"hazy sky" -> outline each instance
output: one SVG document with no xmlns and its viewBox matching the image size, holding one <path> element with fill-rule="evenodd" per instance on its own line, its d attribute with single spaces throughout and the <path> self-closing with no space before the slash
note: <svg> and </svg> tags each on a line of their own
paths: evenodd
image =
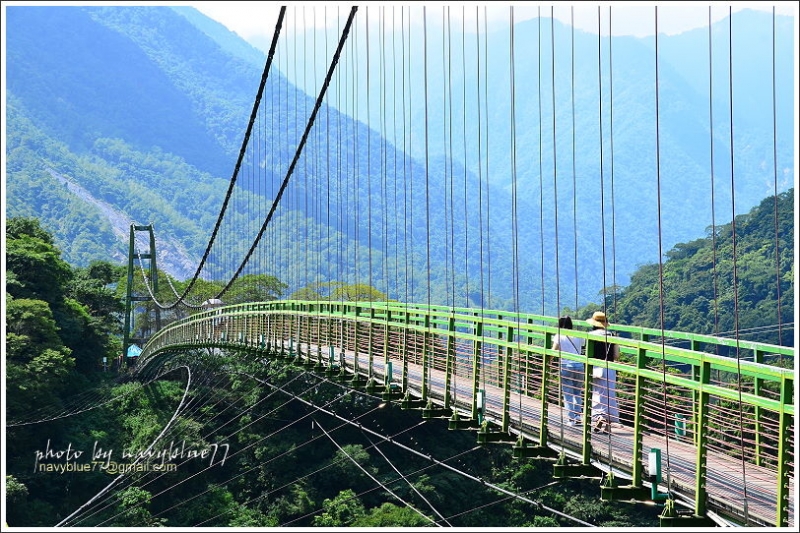
<svg viewBox="0 0 800 533">
<path fill-rule="evenodd" d="M 598 26 L 598 5 L 601 13 L 601 33 L 607 35 L 609 10 L 611 5 L 611 29 L 615 35 L 630 35 L 639 37 L 655 34 L 655 6 L 658 6 L 658 33 L 674 34 L 694 28 L 708 26 L 709 6 L 713 22 L 728 16 L 729 10 L 754 9 L 771 12 L 774 6 L 777 14 L 798 16 L 798 2 L 644 2 L 605 2 L 601 4 L 586 2 L 555 2 L 545 3 L 534 2 L 488 3 L 489 23 L 508 24 L 510 11 L 509 6 L 513 5 L 515 22 L 536 17 L 540 11 L 543 17 L 550 18 L 551 8 L 556 19 L 569 25 L 574 7 L 575 28 L 596 33 Z M 323 26 L 327 7 L 327 20 L 333 23 L 338 8 L 343 17 L 351 4 L 335 2 L 305 2 L 197 1 L 175 3 L 190 5 L 227 27 L 256 46 L 261 46 L 271 38 L 281 3 L 303 15 L 307 25 Z M 428 8 L 437 10 L 449 5 L 451 19 L 456 23 L 464 12 L 468 29 L 475 26 L 476 7 L 482 15 L 487 2 L 425 2 Z M 359 15 L 368 11 L 371 17 L 377 15 L 382 7 L 387 9 L 413 6 L 418 9 L 420 3 L 376 2 L 359 2 Z"/>
</svg>

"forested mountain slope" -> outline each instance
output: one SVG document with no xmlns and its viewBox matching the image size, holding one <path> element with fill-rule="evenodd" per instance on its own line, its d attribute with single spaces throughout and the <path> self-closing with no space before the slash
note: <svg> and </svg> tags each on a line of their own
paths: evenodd
<svg viewBox="0 0 800 533">
<path fill-rule="evenodd" d="M 127 236 L 120 235 L 119 220 L 153 224 L 165 252 L 159 264 L 179 279 L 190 275 L 204 250 L 231 177 L 265 61 L 264 55 L 218 24 L 190 8 L 10 6 L 6 9 L 6 176 L 7 216 L 35 216 L 54 236 L 69 263 L 84 266 L 99 258 L 124 263 L 128 252 Z M 408 223 L 418 245 L 408 256 L 417 261 L 414 287 L 424 288 L 430 273 L 430 296 L 421 288 L 407 297 L 412 300 L 512 308 L 515 271 L 520 284 L 519 307 L 525 311 L 557 313 L 559 307 L 593 302 L 603 285 L 624 284 L 638 265 L 656 260 L 659 237 L 666 248 L 699 233 L 711 223 L 709 189 L 713 184 L 700 145 L 711 141 L 697 57 L 685 65 L 677 59 L 698 44 L 698 33 L 667 38 L 662 69 L 663 205 L 656 206 L 655 151 L 642 133 L 654 119 L 650 41 L 615 39 L 615 103 L 602 113 L 614 113 L 614 152 L 603 154 L 605 167 L 600 168 L 597 66 L 590 47 L 600 46 L 592 36 L 578 32 L 576 109 L 578 123 L 576 183 L 573 190 L 570 159 L 575 151 L 558 146 L 558 179 L 551 170 L 554 148 L 548 131 L 547 100 L 540 120 L 536 98 L 518 91 L 519 135 L 517 198 L 511 196 L 510 150 L 503 148 L 484 155 L 491 174 L 476 167 L 477 147 L 468 145 L 466 162 L 442 145 L 445 108 L 439 100 L 445 79 L 431 78 L 429 158 L 422 157 L 423 144 L 387 146 L 386 161 L 403 160 L 403 149 L 418 157 L 409 162 L 409 174 L 389 175 L 387 179 L 409 184 L 416 207 L 431 199 L 431 264 L 424 263 L 425 219 L 418 214 Z M 793 135 L 781 117 L 793 115 L 782 82 L 778 88 L 778 180 L 773 186 L 771 113 L 762 113 L 768 94 L 752 80 L 747 91 L 758 96 L 749 107 L 736 100 L 736 206 L 743 213 L 767 195 L 784 190 L 793 182 Z M 715 123 L 717 204 L 725 205 L 729 155 L 722 81 L 726 73 L 715 71 Z M 511 91 L 495 76 L 491 81 L 491 146 L 502 146 L 510 130 Z M 362 214 L 380 203 L 378 165 L 373 165 L 373 175 L 361 180 L 355 200 Z M 521 23 L 517 46 L 529 49 L 549 36 L 549 24 L 544 20 Z M 548 70 L 545 51 L 520 64 L 518 84 L 538 88 L 538 70 Z M 509 40 L 505 32 L 488 35 L 488 56 L 495 68 L 508 72 L 508 55 L 499 44 Z M 343 235 L 345 249 L 378 255 L 381 236 L 374 230 L 371 251 L 364 232 Z M 353 143 L 377 151 L 383 140 L 373 121 L 371 129 L 359 121 Z M 300 93 L 280 72 L 274 72 L 290 100 L 306 104 L 317 95 Z M 380 265 L 372 274 L 375 284 L 397 299 L 399 294 Z M 737 77 L 765 57 L 752 51 L 735 68 Z M 491 218 L 478 223 L 478 197 L 491 198 Z M 767 23 L 760 14 L 736 14 L 735 30 L 758 18 L 758 29 Z M 477 257 L 476 235 L 491 239 L 491 257 Z M 303 233 L 320 232 L 320 220 L 297 218 Z M 269 144 L 285 155 L 294 151 L 277 132 Z M 281 271 L 299 272 L 297 259 L 288 257 L 275 267 Z M 424 123 L 416 109 L 411 123 L 419 140 Z M 563 75 L 565 49 L 557 49 L 559 89 Z M 476 287 L 482 274 L 493 283 L 483 294 Z M 449 213 L 443 206 L 450 186 L 455 210 Z M 463 136 L 461 121 L 453 120 L 452 139 Z M 559 123 L 558 143 L 568 140 L 568 126 Z M 466 123 L 467 139 L 475 139 L 476 120 Z M 470 254 L 458 272 L 446 252 L 458 259 Z M 556 24 L 555 37 L 569 38 L 568 28 Z M 778 66 L 792 61 L 781 44 Z M 362 151 L 356 164 L 363 173 L 369 166 Z M 324 265 L 310 266 L 310 279 L 317 279 Z M 779 39 L 783 39 L 787 21 L 778 17 Z M 380 228 L 379 210 L 373 210 L 372 228 Z M 456 90 L 450 113 L 463 104 Z M 557 96 L 560 110 L 570 99 L 560 92 Z M 562 259 L 557 269 L 552 253 L 557 247 Z M 664 210 L 660 226 L 655 223 L 657 208 Z M 416 73 L 423 66 L 416 58 L 411 65 Z M 454 71 L 449 79 L 457 81 L 463 73 Z M 630 68 L 643 60 L 648 68 Z M 557 180 L 558 206 L 552 193 Z M 415 105 L 423 103 L 416 88 Z M 479 80 L 465 78 L 471 88 Z"/>
<path fill-rule="evenodd" d="M 655 263 L 644 265 L 633 274 L 629 285 L 606 292 L 606 308 L 615 323 L 726 336 L 789 346 L 794 345 L 795 294 L 795 189 L 791 189 L 777 196 L 766 198 L 749 212 L 738 216 L 733 223 L 719 224 L 708 236 L 677 245 L 666 253 L 666 259 L 661 266 Z M 599 306 L 593 305 L 579 311 L 580 317 L 588 316 Z"/>
<path fill-rule="evenodd" d="M 11 527 L 177 527 L 412 527 L 439 524 L 467 527 L 552 527 L 576 523 L 528 503 L 507 499 L 485 486 L 486 481 L 520 493 L 536 489 L 535 500 L 583 521 L 608 526 L 651 526 L 658 522 L 655 508 L 600 502 L 597 480 L 552 480 L 552 463 L 513 459 L 509 446 L 476 446 L 474 431 L 448 431 L 445 419 L 422 420 L 419 411 L 405 411 L 283 363 L 239 354 L 211 354 L 204 349 L 175 356 L 176 369 L 159 376 L 139 376 L 140 380 L 121 379 L 116 367 L 122 306 L 119 298 L 125 269 L 100 261 L 85 268 L 73 268 L 64 262 L 50 234 L 34 219 L 11 219 L 7 227 L 8 265 L 5 350 L 6 366 L 5 518 Z M 293 399 L 294 395 L 438 460 L 447 461 L 456 473 L 361 430 Z M 457 472 L 485 480 L 480 483 Z"/>
</svg>

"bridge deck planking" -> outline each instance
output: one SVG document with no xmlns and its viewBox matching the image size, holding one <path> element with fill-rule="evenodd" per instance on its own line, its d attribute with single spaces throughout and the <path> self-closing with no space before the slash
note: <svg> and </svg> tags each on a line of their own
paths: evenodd
<svg viewBox="0 0 800 533">
<path fill-rule="evenodd" d="M 332 340 L 337 353 L 345 353 L 345 365 L 351 373 L 357 356 L 360 374 L 383 382 L 383 359 L 387 354 L 394 364 L 395 374 L 407 364 L 407 393 L 417 397 L 422 396 L 422 363 L 427 362 L 430 374 L 426 384 L 427 398 L 437 405 L 443 405 L 449 349 L 457 355 L 451 369 L 451 406 L 457 407 L 461 415 L 469 418 L 472 410 L 474 356 L 469 346 L 458 342 L 448 348 L 447 335 L 418 327 L 400 332 L 393 326 L 388 328 L 388 338 L 381 337 L 387 328 L 344 319 L 325 319 L 327 332 L 309 327 L 315 318 L 298 314 L 269 314 L 245 316 L 242 324 L 236 325 L 237 320 L 228 321 L 223 327 L 203 330 L 203 321 L 181 328 L 178 343 L 186 348 L 194 344 L 210 344 L 234 350 L 244 348 L 251 350 L 270 335 L 274 345 L 283 339 L 284 347 L 304 345 L 315 361 L 318 347 L 324 354 Z M 543 362 L 548 357 L 537 349 L 511 354 L 519 343 L 498 342 L 488 337 L 481 347 L 480 387 L 486 390 L 487 419 L 501 426 L 503 409 L 507 408 L 509 436 L 521 434 L 537 441 L 541 424 L 542 403 L 540 397 Z M 731 446 L 717 434 L 715 443 L 707 448 L 707 507 L 710 515 L 746 518 L 748 525 L 775 526 L 777 472 L 749 463 L 742 475 L 742 458 L 734 459 L 717 449 L 720 443 Z M 646 468 L 650 449 L 659 446 L 669 457 L 669 467 L 664 468 L 664 478 L 670 480 L 676 500 L 693 505 L 696 450 L 694 445 L 676 438 L 667 439 L 663 432 L 647 432 L 649 425 L 643 434 L 641 462 Z M 606 436 L 590 434 L 591 463 L 600 468 L 631 477 L 633 434 L 629 427 Z M 544 404 L 548 412 L 547 445 L 574 458 L 580 458 L 583 433 L 577 428 L 563 426 L 563 417 L 556 387 L 550 391 Z M 513 371 L 527 377 L 507 384 L 525 392 L 521 395 L 514 390 L 505 399 L 503 388 L 499 386 Z M 788 525 L 794 526 L 794 478 L 789 473 Z M 557 381 L 557 359 L 551 358 L 549 382 Z M 301 321 L 311 332 L 299 344 Z M 662 408 L 660 399 L 646 407 L 652 411 Z M 505 355 L 512 364 L 511 373 L 502 365 Z M 721 410 L 714 421 L 719 424 L 727 415 Z M 660 390 L 652 389 L 647 394 L 659 396 Z M 647 423 L 651 425 L 655 417 L 650 411 Z M 745 502 L 742 484 L 745 479 L 747 483 Z M 774 464 L 774 455 L 762 455 Z M 739 427 L 727 423 L 728 430 Z"/>
<path fill-rule="evenodd" d="M 752 465 L 746 465 L 746 476 L 742 476 L 742 462 L 720 453 L 710 452 L 707 459 L 708 506 L 719 514 L 730 516 L 750 525 L 767 526 L 774 525 L 776 509 L 776 473 L 768 469 Z M 641 461 L 646 467 L 651 448 L 662 449 L 662 493 L 671 483 L 672 491 L 685 503 L 692 504 L 695 485 L 697 447 L 677 438 L 644 434 Z M 607 433 L 592 433 L 592 460 L 602 467 L 630 475 L 633 445 L 633 429 L 627 426 Z M 564 450 L 575 459 L 579 458 L 582 440 L 582 427 L 565 425 L 566 415 L 560 405 L 547 402 L 548 424 L 547 445 L 558 451 Z M 525 394 L 511 393 L 509 404 L 509 434 L 517 436 L 521 433 L 528 438 L 538 433 L 542 410 L 541 401 Z M 382 384 L 384 377 L 384 361 L 374 356 L 372 360 L 372 376 L 368 375 L 369 357 L 364 351 L 356 352 L 335 347 L 337 354 L 344 353 L 347 369 L 352 373 L 357 355 L 359 372 L 365 377 L 372 377 Z M 468 418 L 472 407 L 464 398 L 472 399 L 472 390 L 463 385 L 472 381 L 472 374 L 462 374 L 453 385 L 452 405 L 461 411 L 462 416 Z M 502 407 L 503 389 L 484 383 L 487 409 L 486 419 L 498 426 L 503 422 L 498 406 Z M 446 373 L 431 367 L 427 395 L 436 404 L 443 405 Z M 409 391 L 419 399 L 422 386 L 422 365 L 409 361 Z M 794 527 L 794 479 L 790 477 L 790 526 Z M 392 363 L 403 363 L 400 357 L 390 357 Z M 316 352 L 317 345 L 307 345 L 310 352 Z M 746 479 L 747 505 L 742 487 Z M 321 346 L 323 353 L 330 348 Z"/>
</svg>

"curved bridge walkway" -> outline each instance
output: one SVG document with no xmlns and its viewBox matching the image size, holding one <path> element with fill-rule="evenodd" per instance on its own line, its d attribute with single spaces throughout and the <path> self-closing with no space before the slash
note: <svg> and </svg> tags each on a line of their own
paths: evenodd
<svg viewBox="0 0 800 533">
<path fill-rule="evenodd" d="M 794 526 L 794 372 L 774 363 L 795 356 L 793 348 L 633 327 L 611 326 L 617 335 L 609 339 L 620 346 L 621 360 L 612 363 L 551 350 L 551 339 L 558 331 L 555 318 L 480 310 L 413 305 L 394 302 L 348 303 L 282 301 L 234 305 L 200 313 L 168 325 L 150 339 L 137 363 L 137 371 L 159 363 L 177 351 L 214 347 L 235 352 L 253 352 L 287 359 L 422 412 L 422 416 L 447 418 L 450 429 L 474 429 L 480 443 L 509 443 L 517 455 L 554 461 L 554 476 L 602 476 L 602 498 L 664 502 L 661 525 L 708 525 L 731 522 L 753 526 Z M 585 363 L 583 398 L 591 397 L 593 361 L 616 370 L 621 424 L 607 433 L 595 433 L 589 425 L 569 426 L 560 404 L 559 356 Z M 589 340 L 593 334 L 578 328 L 569 334 Z M 732 356 L 713 355 L 727 349 Z M 584 401 L 584 421 L 590 416 Z"/>
</svg>

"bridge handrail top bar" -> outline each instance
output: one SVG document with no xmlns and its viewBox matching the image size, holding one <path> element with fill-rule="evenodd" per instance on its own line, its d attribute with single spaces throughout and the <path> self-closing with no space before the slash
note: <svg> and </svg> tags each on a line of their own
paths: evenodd
<svg viewBox="0 0 800 533">
<path fill-rule="evenodd" d="M 151 340 L 158 338 L 162 332 L 185 323 L 229 317 L 256 312 L 270 314 L 274 313 L 318 316 L 327 315 L 336 318 L 374 323 L 383 326 L 399 326 L 419 332 L 432 332 L 437 335 L 451 335 L 458 339 L 482 342 L 500 347 L 517 348 L 521 351 L 540 353 L 550 352 L 547 348 L 519 340 L 480 336 L 473 333 L 442 329 L 405 322 L 390 322 L 386 318 L 374 315 L 362 314 L 338 315 L 312 308 L 308 301 L 302 303 L 306 310 L 286 308 L 301 302 L 272 301 L 265 303 L 234 304 L 196 313 L 173 323 L 168 327 L 155 334 Z M 710 353 L 618 336 L 606 336 L 588 331 L 568 330 L 571 336 L 587 339 L 602 338 L 620 346 L 623 352 L 634 356 L 643 349 L 645 357 L 696 366 L 708 363 L 713 368 L 773 381 L 794 379 L 794 370 L 783 368 L 767 364 L 733 358 Z M 557 327 L 514 322 L 502 322 L 498 325 L 509 327 L 522 337 L 541 339 L 544 333 L 554 334 L 559 331 Z M 550 354 L 581 362 L 587 362 L 586 356 L 555 352 Z M 352 303 L 336 303 L 322 302 L 325 306 L 348 307 Z M 473 323 L 484 322 L 476 318 Z"/>
<path fill-rule="evenodd" d="M 390 301 L 386 302 L 360 302 L 277 300 L 266 304 L 279 303 L 313 307 L 334 305 L 376 311 L 386 310 L 391 311 L 418 312 L 422 315 L 447 319 L 453 316 L 462 320 L 469 320 L 480 315 L 484 324 L 505 327 L 511 319 L 525 320 L 529 324 L 533 321 L 557 324 L 558 318 L 541 315 L 498 310 L 457 307 L 452 308 L 440 305 L 414 304 Z M 620 332 L 657 337 L 719 345 L 735 348 L 758 351 L 764 354 L 774 354 L 795 357 L 795 348 L 752 341 L 739 340 L 709 335 L 635 326 L 616 324 L 611 324 L 608 329 L 613 332 Z M 589 330 L 573 329 L 575 333 Z M 547 331 L 543 328 L 538 328 L 536 332 Z M 585 327 L 579 321 L 578 326 Z M 493 318 L 493 315 L 504 318 Z"/>
<path fill-rule="evenodd" d="M 360 302 L 333 302 L 321 301 L 317 302 L 276 300 L 268 302 L 255 303 L 233 304 L 199 312 L 186 318 L 218 317 L 222 314 L 228 315 L 250 311 L 252 306 L 283 307 L 274 311 L 300 313 L 304 314 L 321 312 L 320 310 L 286 309 L 286 305 L 301 305 L 301 307 L 314 307 L 320 305 L 373 310 L 379 311 L 379 308 Z M 483 324 L 503 328 L 512 325 L 517 333 L 537 337 L 545 333 L 556 333 L 562 330 L 554 326 L 538 325 L 527 322 L 512 322 L 511 318 L 526 317 L 515 313 L 505 314 L 506 318 L 477 317 L 440 311 L 425 313 L 426 306 L 418 306 L 413 310 L 418 311 L 421 316 L 436 317 L 448 320 L 453 317 L 463 323 L 465 321 L 473 323 L 479 321 Z M 757 350 L 763 354 L 770 354 L 794 356 L 795 352 L 794 348 L 749 341 L 739 341 L 739 348 Z M 639 347 L 641 342 L 659 346 L 671 353 L 680 354 L 682 350 L 688 353 L 698 353 L 693 350 L 687 350 L 651 341 L 639 341 L 615 335 L 609 335 L 610 342 L 633 348 Z M 714 344 L 716 340 L 725 341 L 726 347 L 732 339 L 724 339 L 716 337 L 683 333 L 683 335 L 692 336 L 700 342 Z M 568 331 L 571 336 L 587 339 L 597 338 L 598 334 L 589 330 L 573 329 Z M 660 330 L 630 326 L 617 326 L 611 325 L 608 331 L 636 331 L 643 330 L 658 331 L 660 336 Z M 555 320 L 551 317 L 541 317 L 537 315 L 527 315 L 537 320 L 544 319 L 551 322 Z M 400 305 L 396 305 L 396 310 L 405 310 Z M 370 317 L 358 314 L 363 320 Z M 376 315 L 376 320 L 381 320 L 380 316 Z M 436 322 L 429 319 L 430 325 Z M 499 316 L 503 316 L 503 312 L 498 312 Z M 494 314 L 493 311 L 486 314 Z"/>
<path fill-rule="evenodd" d="M 312 305 L 341 305 L 373 309 L 377 311 L 386 310 L 418 311 L 443 318 L 453 315 L 460 316 L 468 315 L 475 316 L 479 313 L 484 319 L 484 323 L 505 323 L 512 318 L 528 321 L 538 321 L 557 324 L 558 317 L 511 311 L 495 310 L 477 308 L 455 307 L 448 307 L 443 305 L 408 303 L 390 301 L 386 302 L 346 302 L 283 300 L 280 302 Z M 740 340 L 711 335 L 645 327 L 612 323 L 608 326 L 610 331 L 630 333 L 642 336 L 665 337 L 676 340 L 693 341 L 709 344 L 714 344 L 790 356 L 796 355 L 794 347 L 781 346 L 753 341 Z M 577 325 L 583 327 L 582 320 L 577 320 Z M 493 319 L 491 315 L 504 317 L 500 319 Z"/>
</svg>

